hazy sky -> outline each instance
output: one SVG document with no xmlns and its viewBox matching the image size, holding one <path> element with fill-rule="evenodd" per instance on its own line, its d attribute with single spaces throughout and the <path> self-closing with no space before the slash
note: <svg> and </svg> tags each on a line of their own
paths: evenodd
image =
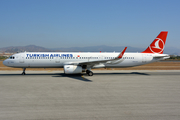
<svg viewBox="0 0 180 120">
<path fill-rule="evenodd" d="M 169 31 L 166 44 L 166 47 L 179 47 L 180 43 L 180 0 L 0 0 L 0 47 L 15 46 L 36 45 L 49 48 L 68 47 L 79 47 L 103 45 L 116 46 L 127 46 L 146 48 L 152 41 L 160 32 L 164 30 Z"/>
</svg>

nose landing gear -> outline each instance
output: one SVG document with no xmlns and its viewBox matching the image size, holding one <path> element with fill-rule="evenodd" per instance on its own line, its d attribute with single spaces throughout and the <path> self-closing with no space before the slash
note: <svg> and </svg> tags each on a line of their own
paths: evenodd
<svg viewBox="0 0 180 120">
<path fill-rule="evenodd" d="M 27 74 L 25 72 L 26 68 L 23 68 L 22 76 L 23 75 Z"/>
</svg>

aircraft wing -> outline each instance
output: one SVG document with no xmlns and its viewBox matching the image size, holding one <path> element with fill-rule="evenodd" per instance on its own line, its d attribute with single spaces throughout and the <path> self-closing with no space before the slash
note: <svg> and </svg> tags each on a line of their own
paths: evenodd
<svg viewBox="0 0 180 120">
<path fill-rule="evenodd" d="M 116 57 L 114 59 L 102 60 L 91 61 L 81 62 L 73 62 L 67 63 L 65 64 L 79 65 L 92 65 L 92 66 L 96 64 L 103 63 L 105 63 L 109 61 L 113 61 L 118 60 L 122 58 L 127 48 L 126 46 L 123 51 Z"/>
</svg>

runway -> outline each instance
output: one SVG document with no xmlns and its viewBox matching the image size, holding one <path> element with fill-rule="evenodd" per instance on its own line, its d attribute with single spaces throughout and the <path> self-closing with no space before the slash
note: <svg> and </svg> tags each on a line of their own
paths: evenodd
<svg viewBox="0 0 180 120">
<path fill-rule="evenodd" d="M 150 120 L 155 119 L 170 120 L 175 120 L 180 118 L 180 70 L 160 70 L 162 71 L 154 70 L 151 71 L 147 70 L 128 70 L 124 71 L 118 70 L 106 70 L 102 71 L 94 71 L 94 76 L 90 77 L 85 74 L 73 75 L 66 75 L 61 71 L 27 71 L 25 76 L 19 74 L 23 71 L 0 71 L 0 119 L 5 120 L 12 120 L 10 119 L 19 120 L 57 120 L 61 119 L 72 120 L 121 120 L 138 120 L 143 119 Z"/>
</svg>

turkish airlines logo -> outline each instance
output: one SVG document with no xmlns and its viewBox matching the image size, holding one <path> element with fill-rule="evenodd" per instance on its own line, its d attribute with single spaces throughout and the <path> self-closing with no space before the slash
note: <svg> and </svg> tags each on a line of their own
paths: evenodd
<svg viewBox="0 0 180 120">
<path fill-rule="evenodd" d="M 159 53 L 163 52 L 164 48 L 164 43 L 162 39 L 158 38 L 157 37 L 149 47 L 152 52 L 155 53 Z"/>
</svg>

